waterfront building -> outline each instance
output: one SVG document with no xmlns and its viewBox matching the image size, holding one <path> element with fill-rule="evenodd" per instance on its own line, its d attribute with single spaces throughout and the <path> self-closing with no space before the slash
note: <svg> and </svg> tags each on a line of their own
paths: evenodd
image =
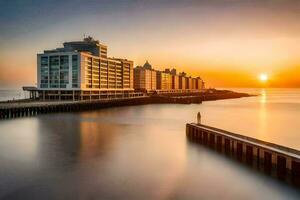
<svg viewBox="0 0 300 200">
<path fill-rule="evenodd" d="M 67 42 L 63 43 L 63 48 L 57 48 L 53 50 L 46 50 L 42 53 L 37 55 L 37 88 L 40 96 L 44 99 L 71 99 L 75 100 L 94 99 L 98 99 L 102 96 L 106 96 L 119 94 L 126 95 L 134 91 L 133 84 L 133 61 L 119 58 L 109 58 L 107 55 L 107 46 L 104 45 L 90 37 L 86 37 L 83 41 Z"/>
<path fill-rule="evenodd" d="M 192 78 L 192 85 L 191 89 L 193 90 L 197 89 L 196 84 L 196 80 L 197 82 L 196 78 Z"/>
<path fill-rule="evenodd" d="M 193 89 L 192 86 L 192 77 L 188 77 L 188 83 L 189 81 L 188 85 L 189 85 L 188 89 L 192 90 Z"/>
<path fill-rule="evenodd" d="M 170 75 L 177 75 L 177 72 L 175 68 L 171 69 L 170 73 L 172 74 Z"/>
<path fill-rule="evenodd" d="M 187 76 L 185 72 L 180 72 L 182 73 L 177 74 L 176 69 L 168 69 L 168 68 L 163 71 L 155 71 L 147 60 L 143 66 L 137 66 L 134 70 L 134 86 L 135 90 L 141 91 L 152 92 L 156 91 L 158 93 L 171 93 L 194 92 L 199 92 L 203 91 L 203 86 L 201 77 L 196 77 Z"/>
<path fill-rule="evenodd" d="M 185 77 L 185 88 L 186 90 L 190 89 L 190 85 L 189 82 L 190 84 L 189 78 L 190 77 Z"/>
<path fill-rule="evenodd" d="M 161 71 L 157 71 L 157 79 L 156 77 L 157 85 L 157 90 L 171 90 L 172 88 L 172 81 L 171 81 L 172 79 L 171 74 L 166 72 Z"/>
<path fill-rule="evenodd" d="M 175 74 L 176 75 L 171 75 L 172 77 L 172 89 L 175 90 L 179 90 L 179 76 Z"/>
<path fill-rule="evenodd" d="M 179 89 L 181 90 L 185 90 L 186 89 L 185 86 L 185 73 L 183 72 L 181 73 L 179 73 L 179 79 L 178 77 L 179 81 Z"/>
<path fill-rule="evenodd" d="M 196 77 L 195 79 L 195 83 L 196 85 L 195 86 L 197 90 L 199 90 L 203 91 L 204 87 L 205 89 L 204 82 L 200 77 Z"/>
<path fill-rule="evenodd" d="M 151 70 L 151 90 L 153 91 L 157 89 L 157 78 L 156 80 L 157 76 L 157 74 L 156 76 L 157 72 L 155 70 Z"/>
<path fill-rule="evenodd" d="M 145 63 L 143 66 L 144 69 L 152 70 L 152 66 L 148 61 L 147 59 Z"/>
<path fill-rule="evenodd" d="M 134 70 L 134 87 L 136 90 L 148 92 L 157 90 L 157 78 L 156 71 L 152 69 L 152 67 L 147 60 L 146 63 L 142 66 L 137 66 Z"/>
</svg>

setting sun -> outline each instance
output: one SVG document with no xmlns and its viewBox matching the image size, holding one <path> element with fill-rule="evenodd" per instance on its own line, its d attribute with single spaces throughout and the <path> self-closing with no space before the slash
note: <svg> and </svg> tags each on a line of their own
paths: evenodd
<svg viewBox="0 0 300 200">
<path fill-rule="evenodd" d="M 267 74 L 266 74 L 263 73 L 259 75 L 259 79 L 261 82 L 265 82 L 268 81 L 269 78 Z"/>
</svg>

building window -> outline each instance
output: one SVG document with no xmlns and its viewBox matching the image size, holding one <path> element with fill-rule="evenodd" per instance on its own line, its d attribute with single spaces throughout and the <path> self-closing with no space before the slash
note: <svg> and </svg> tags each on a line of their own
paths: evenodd
<svg viewBox="0 0 300 200">
<path fill-rule="evenodd" d="M 78 83 L 79 77 L 78 79 L 79 73 L 78 57 L 78 55 L 72 55 L 72 87 L 74 88 L 78 88 L 79 84 Z"/>
<path fill-rule="evenodd" d="M 59 86 L 59 56 L 50 56 L 49 63 L 50 67 L 49 65 L 49 73 L 50 75 L 49 80 L 50 84 L 50 88 L 58 88 Z"/>
<path fill-rule="evenodd" d="M 66 88 L 68 83 L 69 83 L 69 56 L 67 55 L 65 56 L 60 56 L 60 88 Z"/>
<path fill-rule="evenodd" d="M 42 58 L 41 56 L 41 60 L 40 73 L 41 83 L 40 87 L 43 88 L 48 88 L 49 74 L 48 58 L 48 57 L 43 56 Z"/>
</svg>

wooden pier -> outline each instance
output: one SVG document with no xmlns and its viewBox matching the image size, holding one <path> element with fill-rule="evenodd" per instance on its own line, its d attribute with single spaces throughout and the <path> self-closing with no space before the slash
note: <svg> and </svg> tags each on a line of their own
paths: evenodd
<svg viewBox="0 0 300 200">
<path fill-rule="evenodd" d="M 236 159 L 266 173 L 293 184 L 300 186 L 300 151 L 279 145 L 267 142 L 253 138 L 233 133 L 223 130 L 201 124 L 191 123 L 186 124 L 186 134 L 188 139 L 200 143 Z"/>
<path fill-rule="evenodd" d="M 93 110 L 110 107 L 125 106 L 137 105 L 152 104 L 162 104 L 166 103 L 171 104 L 180 104 L 201 103 L 202 101 L 201 97 L 197 96 L 187 97 L 176 97 L 154 96 L 135 96 L 137 97 L 113 98 L 108 98 L 97 100 L 73 101 L 39 101 L 18 102 L 14 102 L 0 103 L 0 119 L 8 119 L 24 117 L 37 115 L 41 114 L 63 112 L 72 112 L 88 110 Z"/>
</svg>

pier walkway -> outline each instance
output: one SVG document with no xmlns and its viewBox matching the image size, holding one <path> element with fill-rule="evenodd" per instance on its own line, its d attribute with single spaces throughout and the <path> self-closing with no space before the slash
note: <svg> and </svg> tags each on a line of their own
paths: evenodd
<svg viewBox="0 0 300 200">
<path fill-rule="evenodd" d="M 203 99 L 199 96 L 173 96 L 148 96 L 143 95 L 139 96 L 123 97 L 110 98 L 106 98 L 95 100 L 68 101 L 44 101 L 36 100 L 38 101 L 6 102 L 0 102 L 0 119 L 8 119 L 15 118 L 24 117 L 41 114 L 57 112 L 68 112 L 88 110 L 93 110 L 102 108 L 122 106 L 140 105 L 149 104 L 161 104 L 165 103 L 174 104 L 180 104 L 201 103 Z"/>
<path fill-rule="evenodd" d="M 116 98 L 96 100 L 74 101 L 35 101 L 13 102 L 0 102 L 0 119 L 7 119 L 23 117 L 31 116 L 41 114 L 59 112 L 69 112 L 76 111 L 91 110 L 108 107 L 117 106 L 136 105 L 141 104 L 146 102 L 149 98 L 145 96 L 135 96 L 137 97 Z"/>
<path fill-rule="evenodd" d="M 235 158 L 269 174 L 271 174 L 281 179 L 300 185 L 300 151 L 290 148 L 272 143 L 241 135 L 201 124 L 191 123 L 186 124 L 186 134 L 188 139 L 195 141 L 208 146 L 218 151 Z"/>
</svg>

